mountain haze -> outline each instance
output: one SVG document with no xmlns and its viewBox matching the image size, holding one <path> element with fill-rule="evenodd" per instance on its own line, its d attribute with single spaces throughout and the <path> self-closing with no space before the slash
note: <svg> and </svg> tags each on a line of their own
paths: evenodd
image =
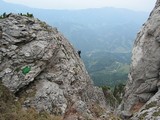
<svg viewBox="0 0 160 120">
<path fill-rule="evenodd" d="M 139 28 L 140 25 L 147 19 L 148 13 L 142 12 L 138 12 L 125 9 L 111 8 L 108 7 L 104 8 L 87 9 L 81 10 L 55 10 L 39 9 L 31 8 L 20 5 L 12 4 L 1 1 L 0 4 L 1 11 L 1 15 L 4 12 L 24 13 L 28 12 L 33 14 L 40 19 L 45 21 L 51 25 L 57 27 L 62 31 L 64 35 L 66 35 L 75 46 L 78 49 L 80 49 L 85 52 L 97 50 L 103 51 L 122 52 L 130 51 L 136 32 Z M 118 49 L 115 44 L 119 44 L 119 45 Z"/>
</svg>

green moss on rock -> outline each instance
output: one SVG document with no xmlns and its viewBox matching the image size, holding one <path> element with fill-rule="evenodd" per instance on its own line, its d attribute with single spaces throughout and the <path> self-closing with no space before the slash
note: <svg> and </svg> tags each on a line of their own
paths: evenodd
<svg viewBox="0 0 160 120">
<path fill-rule="evenodd" d="M 146 112 L 144 113 L 139 116 L 139 120 L 146 120 L 144 119 L 148 113 Z"/>
<path fill-rule="evenodd" d="M 157 102 L 155 101 L 152 102 L 146 105 L 145 109 L 148 109 L 156 106 L 157 104 Z"/>
<path fill-rule="evenodd" d="M 155 117 L 160 116 L 160 108 L 158 111 L 153 113 L 153 114 L 151 115 Z"/>
</svg>

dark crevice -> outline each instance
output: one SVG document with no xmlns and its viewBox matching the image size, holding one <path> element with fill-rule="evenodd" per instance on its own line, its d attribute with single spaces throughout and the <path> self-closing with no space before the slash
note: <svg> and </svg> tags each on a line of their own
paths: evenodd
<svg viewBox="0 0 160 120">
<path fill-rule="evenodd" d="M 64 84 L 63 81 L 52 81 L 59 85 L 63 85 Z"/>
<path fill-rule="evenodd" d="M 158 91 L 158 87 L 157 87 L 153 90 L 149 92 L 155 95 Z"/>
<path fill-rule="evenodd" d="M 77 81 L 75 80 L 71 82 L 70 84 L 72 87 L 75 83 L 76 84 Z"/>
<path fill-rule="evenodd" d="M 19 97 L 23 95 L 27 90 L 32 89 L 33 89 L 33 88 L 35 85 L 36 80 L 33 81 L 23 87 L 20 88 L 15 94 L 16 97 Z"/>
<path fill-rule="evenodd" d="M 156 89 L 150 91 L 150 92 L 147 93 L 150 94 L 150 97 L 147 98 L 149 99 L 143 100 L 140 101 L 145 103 L 151 99 L 158 91 L 158 87 L 154 88 Z M 144 92 L 144 94 L 145 94 L 145 93 Z"/>
<path fill-rule="evenodd" d="M 27 38 L 27 36 L 26 35 L 20 36 L 22 35 L 18 36 L 13 36 L 14 38 L 19 39 L 23 38 Z"/>
<path fill-rule="evenodd" d="M 32 41 L 28 41 L 24 40 L 26 41 L 22 41 L 14 43 L 14 45 L 18 46 L 22 46 Z"/>
<path fill-rule="evenodd" d="M 34 79 L 33 81 L 22 87 L 16 92 L 15 91 L 15 96 L 18 97 L 22 96 L 25 92 L 26 93 L 27 90 L 32 89 L 33 89 L 36 91 L 36 89 L 34 89 L 36 86 L 36 84 L 39 80 L 40 79 L 35 79 L 41 74 L 43 73 L 43 69 L 39 74 L 39 75 L 37 75 Z"/>
</svg>

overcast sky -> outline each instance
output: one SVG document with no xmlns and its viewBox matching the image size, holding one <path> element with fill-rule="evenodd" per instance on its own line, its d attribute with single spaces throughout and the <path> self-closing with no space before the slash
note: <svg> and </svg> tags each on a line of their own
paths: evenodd
<svg viewBox="0 0 160 120">
<path fill-rule="evenodd" d="M 138 11 L 151 11 L 153 8 L 155 4 L 156 0 L 2 0 L 4 1 L 12 3 L 16 3 L 25 5 L 30 7 L 37 8 L 54 9 L 76 9 L 91 8 L 104 7 L 108 7 L 125 8 L 130 9 Z"/>
</svg>

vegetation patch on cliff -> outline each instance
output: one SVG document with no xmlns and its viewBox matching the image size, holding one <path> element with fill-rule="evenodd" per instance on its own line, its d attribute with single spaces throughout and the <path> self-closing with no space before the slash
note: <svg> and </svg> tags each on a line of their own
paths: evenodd
<svg viewBox="0 0 160 120">
<path fill-rule="evenodd" d="M 0 120 L 62 120 L 62 117 L 60 116 L 56 116 L 50 115 L 50 114 L 46 112 L 42 112 L 38 113 L 34 108 L 30 108 L 26 110 L 22 108 L 22 104 L 19 101 L 6 87 L 1 84 L 3 83 L 0 83 Z"/>
<path fill-rule="evenodd" d="M 157 101 L 154 101 L 146 105 L 145 109 L 148 109 L 156 106 L 157 105 Z"/>
<path fill-rule="evenodd" d="M 153 114 L 151 115 L 155 117 L 160 116 L 160 108 L 158 111 L 153 113 Z"/>
</svg>

